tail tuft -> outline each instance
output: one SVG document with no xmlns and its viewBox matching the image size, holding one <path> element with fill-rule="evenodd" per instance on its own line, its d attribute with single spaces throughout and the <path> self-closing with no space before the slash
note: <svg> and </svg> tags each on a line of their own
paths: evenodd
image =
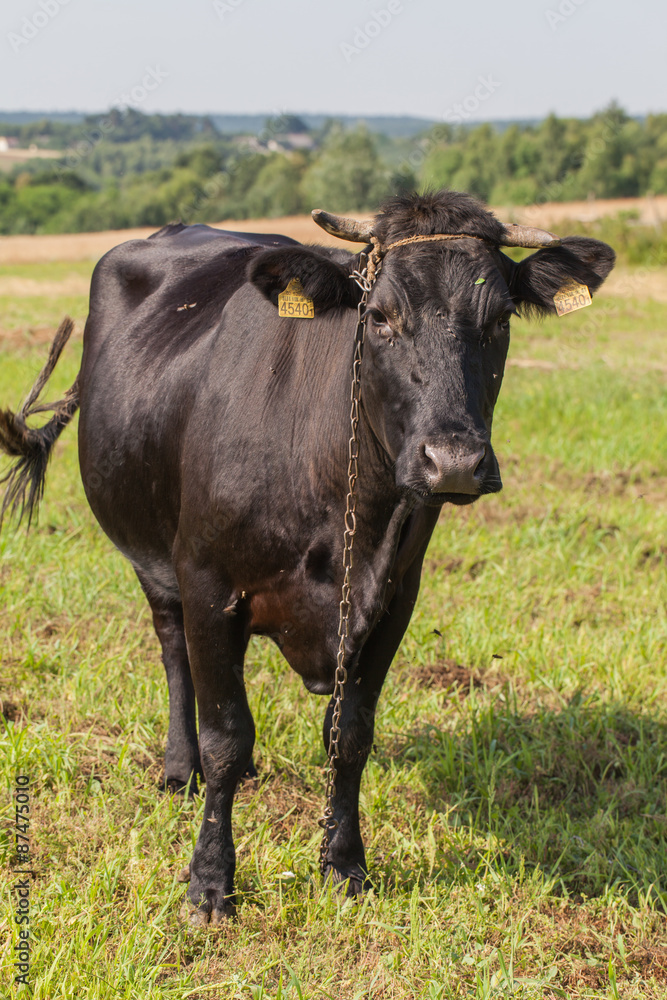
<svg viewBox="0 0 667 1000">
<path fill-rule="evenodd" d="M 73 321 L 67 316 L 60 325 L 50 348 L 48 359 L 24 403 L 16 415 L 10 410 L 0 410 L 0 451 L 17 460 L 0 480 L 0 484 L 6 484 L 6 489 L 0 510 L 0 526 L 5 515 L 16 516 L 19 524 L 27 513 L 29 526 L 43 494 L 45 477 L 50 454 L 57 438 L 73 417 L 79 405 L 79 388 L 78 377 L 62 399 L 53 404 L 38 404 L 38 399 L 56 365 L 61 353 L 73 330 Z M 53 417 L 40 429 L 28 428 L 26 419 L 37 412 L 53 411 Z"/>
</svg>

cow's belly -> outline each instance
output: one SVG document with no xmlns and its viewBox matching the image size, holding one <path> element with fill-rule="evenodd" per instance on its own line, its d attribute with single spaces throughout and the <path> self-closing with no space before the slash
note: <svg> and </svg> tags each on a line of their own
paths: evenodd
<svg viewBox="0 0 667 1000">
<path fill-rule="evenodd" d="M 252 634 L 266 635 L 275 641 L 288 663 L 302 678 L 309 691 L 319 694 L 332 693 L 338 645 L 338 623 L 339 593 L 334 586 L 317 585 L 307 589 L 287 583 L 279 589 L 262 590 L 250 596 L 248 631 Z"/>
</svg>

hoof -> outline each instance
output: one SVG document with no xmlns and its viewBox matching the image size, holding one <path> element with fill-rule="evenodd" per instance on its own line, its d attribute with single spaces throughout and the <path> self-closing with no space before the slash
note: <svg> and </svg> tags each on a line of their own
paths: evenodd
<svg viewBox="0 0 667 1000">
<path fill-rule="evenodd" d="M 181 915 L 191 928 L 201 928 L 207 925 L 219 926 L 236 915 L 236 901 L 231 878 L 220 880 L 215 886 L 209 878 L 204 879 L 198 878 L 192 862 L 180 871 L 177 877 L 179 881 L 189 881 L 189 887 L 183 901 Z"/>
<path fill-rule="evenodd" d="M 208 911 L 200 907 L 195 907 L 190 903 L 185 903 L 181 909 L 181 917 L 190 930 L 197 930 L 225 925 L 226 921 L 234 918 L 236 914 L 236 907 L 231 903 L 223 909 L 215 909 Z"/>
<path fill-rule="evenodd" d="M 190 780 L 185 782 L 178 778 L 171 778 L 165 777 L 159 786 L 160 790 L 173 796 L 178 795 L 193 798 L 198 795 L 198 785 L 197 776 L 193 774 Z"/>
<path fill-rule="evenodd" d="M 325 884 L 329 879 L 337 891 L 344 891 L 346 898 L 359 898 L 372 887 L 367 873 L 359 866 L 353 866 L 349 868 L 341 869 L 329 863 L 325 871 L 324 878 Z"/>
<path fill-rule="evenodd" d="M 241 784 L 258 778 L 258 772 L 255 766 L 253 761 L 251 760 L 248 766 L 243 774 L 240 779 Z"/>
</svg>

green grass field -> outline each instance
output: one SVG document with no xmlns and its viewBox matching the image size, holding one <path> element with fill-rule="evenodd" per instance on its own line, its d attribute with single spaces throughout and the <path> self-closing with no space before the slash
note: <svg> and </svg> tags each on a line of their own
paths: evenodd
<svg viewBox="0 0 667 1000">
<path fill-rule="evenodd" d="M 240 789 L 235 812 L 239 919 L 216 931 L 188 933 L 179 914 L 186 888 L 175 879 L 194 846 L 204 800 L 172 799 L 157 791 L 167 726 L 167 691 L 148 609 L 129 566 L 102 536 L 85 502 L 77 471 L 75 430 L 71 427 L 57 445 L 38 526 L 27 535 L 6 524 L 0 539 L 0 663 L 3 875 L 0 995 L 30 995 L 13 984 L 14 783 L 17 772 L 30 775 L 33 862 L 31 994 L 38 1000 L 191 998 L 233 1000 L 516 998 L 667 997 L 667 382 L 665 355 L 667 304 L 599 296 L 593 308 L 540 326 L 515 321 L 511 358 L 493 430 L 506 489 L 468 509 L 445 509 L 427 556 L 419 604 L 380 701 L 375 743 L 362 788 L 363 827 L 376 887 L 358 906 L 322 887 L 316 866 L 325 759 L 320 734 L 325 701 L 308 694 L 269 642 L 254 640 L 249 650 L 248 691 L 257 725 L 259 780 Z M 17 406 L 47 355 L 22 329 L 56 324 L 68 309 L 82 325 L 84 298 L 28 296 L 0 304 L 12 347 L 0 345 L 0 404 Z M 48 394 L 53 398 L 74 379 L 81 345 L 77 341 L 66 350 Z M 29 272 L 50 281 L 89 266 L 49 266 Z M 26 267 L 3 267 L 2 277 L 27 277 Z"/>
</svg>

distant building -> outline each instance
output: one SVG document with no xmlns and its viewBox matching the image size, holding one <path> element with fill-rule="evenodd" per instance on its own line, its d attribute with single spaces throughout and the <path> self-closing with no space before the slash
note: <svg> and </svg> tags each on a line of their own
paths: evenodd
<svg viewBox="0 0 667 1000">
<path fill-rule="evenodd" d="M 309 134 L 291 132 L 284 136 L 277 137 L 282 141 L 286 143 L 288 147 L 295 149 L 311 149 L 314 145 L 314 140 Z"/>
<path fill-rule="evenodd" d="M 261 144 L 257 137 L 253 136 L 242 135 L 234 137 L 231 141 L 236 145 L 256 153 L 267 154 L 267 148 Z"/>
<path fill-rule="evenodd" d="M 0 152 L 6 152 L 13 148 L 17 148 L 19 144 L 17 137 L 10 137 L 0 136 Z"/>
<path fill-rule="evenodd" d="M 246 135 L 237 136 L 232 139 L 233 143 L 252 152 L 259 153 L 265 155 L 269 153 L 284 153 L 298 149 L 311 149 L 315 145 L 311 135 L 293 132 L 280 134 L 270 138 L 265 138 L 265 133 L 261 133 L 259 137 Z"/>
</svg>

